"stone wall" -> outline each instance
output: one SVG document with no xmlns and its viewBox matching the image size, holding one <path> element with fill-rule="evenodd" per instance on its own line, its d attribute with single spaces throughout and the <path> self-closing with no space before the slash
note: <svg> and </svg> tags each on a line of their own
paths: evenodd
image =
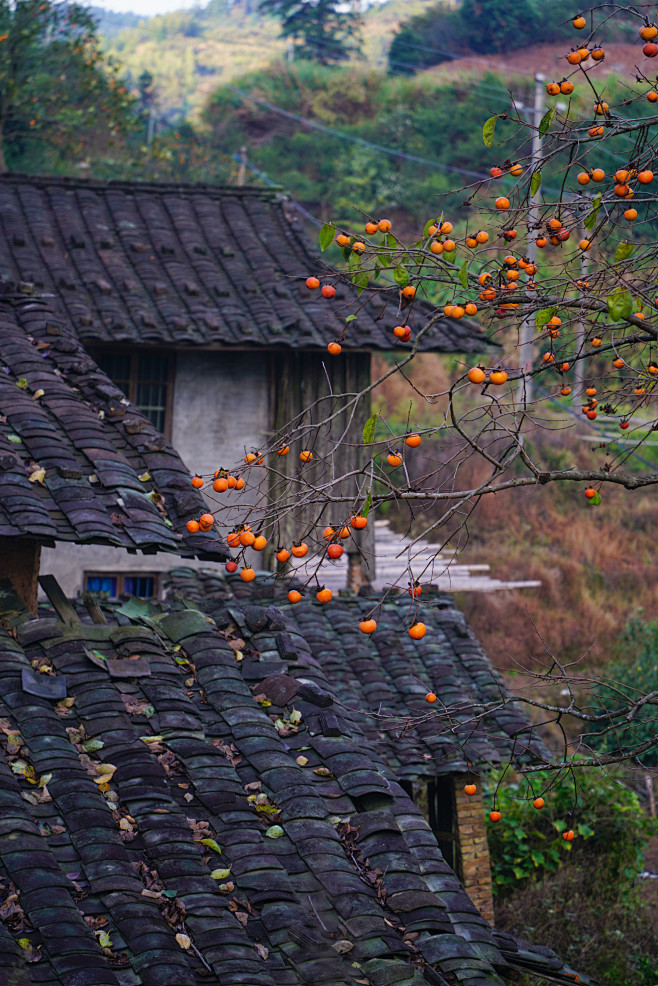
<svg viewBox="0 0 658 986">
<path fill-rule="evenodd" d="M 453 774 L 455 815 L 454 829 L 457 841 L 458 874 L 467 893 L 483 915 L 488 921 L 493 922 L 494 914 L 491 869 L 483 801 L 478 779 L 465 774 Z M 475 795 L 467 795 L 464 790 L 465 784 L 475 782 L 478 789 Z"/>
</svg>

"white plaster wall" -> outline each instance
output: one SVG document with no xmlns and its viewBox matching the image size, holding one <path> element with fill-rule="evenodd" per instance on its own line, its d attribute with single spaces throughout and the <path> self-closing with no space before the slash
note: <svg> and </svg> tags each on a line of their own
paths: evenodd
<svg viewBox="0 0 658 986">
<path fill-rule="evenodd" d="M 217 468 L 244 467 L 244 452 L 263 445 L 269 425 L 267 354 L 255 350 L 239 353 L 190 351 L 177 353 L 172 410 L 172 442 L 192 474 L 212 475 Z M 40 574 L 54 574 L 66 595 L 74 595 L 83 588 L 84 571 L 137 573 L 165 571 L 178 564 L 209 568 L 209 562 L 195 562 L 167 553 L 147 555 L 141 553 L 131 554 L 123 549 L 98 545 L 79 545 L 60 542 L 55 549 L 43 549 Z M 220 535 L 228 532 L 233 522 L 243 519 L 249 504 L 257 501 L 258 495 L 246 491 L 239 494 L 223 494 L 220 502 L 237 507 L 223 518 L 225 522 L 217 528 Z M 251 468 L 249 477 L 256 482 L 264 477 L 263 471 Z M 251 563 L 259 567 L 261 556 L 250 551 Z"/>
</svg>

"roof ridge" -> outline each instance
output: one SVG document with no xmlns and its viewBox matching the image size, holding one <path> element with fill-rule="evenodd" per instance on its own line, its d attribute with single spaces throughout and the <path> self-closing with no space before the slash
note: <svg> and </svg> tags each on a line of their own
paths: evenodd
<svg viewBox="0 0 658 986">
<path fill-rule="evenodd" d="M 202 182 L 155 181 L 132 179 L 115 179 L 105 180 L 63 175 L 38 175 L 21 172 L 0 173 L 0 182 L 8 184 L 30 183 L 41 187 L 45 185 L 56 185 L 64 187 L 96 189 L 100 191 L 114 189 L 133 189 L 149 192 L 172 190 L 180 194 L 191 193 L 199 194 L 234 195 L 238 197 L 248 197 L 263 198 L 274 201 L 292 201 L 291 195 L 279 189 L 272 189 L 254 185 L 215 184 Z"/>
</svg>

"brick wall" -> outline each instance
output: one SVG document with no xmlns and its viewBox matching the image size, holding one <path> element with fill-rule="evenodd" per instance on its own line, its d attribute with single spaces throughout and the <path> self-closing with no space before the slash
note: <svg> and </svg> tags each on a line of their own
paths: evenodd
<svg viewBox="0 0 658 986">
<path fill-rule="evenodd" d="M 482 914 L 488 921 L 493 922 L 494 913 L 490 859 L 487 840 L 484 807 L 478 779 L 465 774 L 454 774 L 454 780 L 455 830 L 457 842 L 458 873 L 465 889 Z M 464 791 L 465 783 L 473 782 L 477 784 L 478 789 L 475 795 L 467 795 Z"/>
</svg>

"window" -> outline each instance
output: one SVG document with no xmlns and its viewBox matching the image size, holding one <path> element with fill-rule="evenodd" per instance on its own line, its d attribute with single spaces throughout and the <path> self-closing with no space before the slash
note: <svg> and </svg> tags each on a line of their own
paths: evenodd
<svg viewBox="0 0 658 986">
<path fill-rule="evenodd" d="M 130 401 L 146 416 L 157 429 L 167 435 L 170 433 L 171 378 L 174 361 L 167 354 L 142 351 L 134 352 L 108 351 L 94 354 L 97 363 L 116 385 L 122 389 Z"/>
<path fill-rule="evenodd" d="M 151 598 L 159 594 L 159 583 L 158 576 L 153 573 L 142 574 L 118 573 L 85 573 L 84 582 L 85 591 L 89 593 L 106 595 L 110 599 L 116 599 L 125 594 L 145 598 Z"/>
</svg>

